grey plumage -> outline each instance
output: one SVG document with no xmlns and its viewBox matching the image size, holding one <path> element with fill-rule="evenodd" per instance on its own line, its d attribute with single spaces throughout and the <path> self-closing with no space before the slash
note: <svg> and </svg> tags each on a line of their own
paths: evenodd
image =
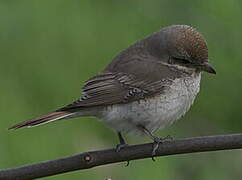
<svg viewBox="0 0 242 180">
<path fill-rule="evenodd" d="M 200 71 L 206 71 L 210 73 L 215 73 L 215 71 L 208 63 L 208 51 L 206 43 L 204 39 L 196 30 L 189 26 L 183 25 L 176 25 L 161 29 L 159 32 L 154 33 L 143 40 L 139 41 L 117 55 L 113 60 L 102 72 L 90 79 L 84 84 L 83 91 L 83 96 L 75 102 L 57 110 L 51 114 L 20 123 L 12 127 L 12 129 L 44 123 L 55 120 L 64 119 L 77 116 L 92 115 L 99 117 L 108 117 L 108 115 L 96 115 L 103 114 L 105 109 L 109 108 L 116 105 L 127 105 L 144 100 L 150 100 L 157 97 L 162 103 L 163 94 L 167 93 L 175 82 L 183 83 L 183 78 L 192 77 L 197 78 L 196 83 L 198 83 L 197 89 L 199 89 L 200 75 Z M 189 108 L 194 99 L 192 98 L 185 109 L 183 107 L 182 114 Z M 139 123 L 144 127 L 146 124 Z M 135 125 L 139 125 L 138 121 Z M 175 117 L 180 118 L 180 115 Z M 195 96 L 197 92 L 192 95 Z"/>
</svg>

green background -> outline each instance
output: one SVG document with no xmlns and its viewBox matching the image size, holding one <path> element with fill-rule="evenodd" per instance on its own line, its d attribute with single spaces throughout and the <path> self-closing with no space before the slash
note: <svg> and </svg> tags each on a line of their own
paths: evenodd
<svg viewBox="0 0 242 180">
<path fill-rule="evenodd" d="M 65 0 L 0 0 L 0 168 L 8 168 L 61 157 L 87 151 L 114 147 L 118 143 L 116 134 L 94 118 L 81 118 L 70 120 L 64 120 L 33 128 L 14 131 L 7 131 L 8 127 L 16 123 L 56 109 L 77 99 L 80 95 L 83 82 L 103 69 L 119 51 L 162 27 L 174 24 L 185 24 L 193 26 L 204 35 L 208 43 L 210 63 L 217 69 L 217 76 L 203 74 L 200 92 L 193 107 L 182 119 L 172 126 L 158 133 L 159 136 L 171 135 L 176 138 L 233 133 L 238 133 L 242 131 L 241 111 L 242 103 L 241 97 L 242 87 L 242 27 L 241 14 L 242 0 L 205 0 L 201 1 L 191 0 L 185 1 L 175 0 L 151 1 L 125 0 Z M 148 159 L 136 161 L 132 161 L 129 167 L 125 167 L 125 163 L 113 164 L 82 171 L 78 171 L 46 178 L 51 180 L 60 179 L 104 179 L 110 177 L 114 180 L 125 179 L 131 180 L 136 179 L 175 179 L 218 180 L 240 179 L 242 175 L 241 169 L 242 157 L 242 151 L 238 150 L 229 151 L 180 155 L 158 158 L 155 163 Z M 145 137 L 125 137 L 130 144 L 149 142 Z"/>
</svg>

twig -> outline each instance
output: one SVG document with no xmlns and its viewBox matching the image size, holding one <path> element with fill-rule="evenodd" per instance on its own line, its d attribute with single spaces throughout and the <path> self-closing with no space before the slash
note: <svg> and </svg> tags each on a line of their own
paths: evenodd
<svg viewBox="0 0 242 180">
<path fill-rule="evenodd" d="M 152 147 L 152 143 L 148 143 L 150 144 L 145 144 L 129 146 L 126 147 L 119 152 L 118 153 L 113 149 L 104 150 L 87 152 L 59 159 L 47 161 L 15 168 L 2 170 L 0 172 L 0 180 L 19 179 L 30 179 L 49 176 L 72 171 L 83 169 L 87 169 L 98 166 L 108 164 L 139 159 L 151 158 Z M 228 135 L 224 135 L 212 136 L 201 137 L 182 139 L 166 142 L 159 146 L 156 156 L 164 156 L 169 155 L 189 153 L 211 151 L 223 150 L 236 149 L 242 148 L 242 134 L 232 134 Z"/>
</svg>

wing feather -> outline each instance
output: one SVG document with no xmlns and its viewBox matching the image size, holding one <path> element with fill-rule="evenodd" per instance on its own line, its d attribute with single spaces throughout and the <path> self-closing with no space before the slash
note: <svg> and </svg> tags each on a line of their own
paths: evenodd
<svg viewBox="0 0 242 180">
<path fill-rule="evenodd" d="M 82 108 L 98 106 L 105 106 L 114 104 L 118 104 L 127 103 L 143 99 L 160 94 L 167 88 L 168 84 L 172 83 L 172 79 L 179 78 L 180 75 L 175 73 L 169 68 L 164 65 L 155 63 L 157 61 L 152 61 L 148 62 L 148 60 L 140 61 L 142 60 L 134 60 L 123 63 L 119 62 L 115 64 L 115 62 L 102 72 L 85 82 L 83 89 L 83 97 L 73 103 L 66 106 L 59 110 L 70 110 L 70 111 Z"/>
</svg>

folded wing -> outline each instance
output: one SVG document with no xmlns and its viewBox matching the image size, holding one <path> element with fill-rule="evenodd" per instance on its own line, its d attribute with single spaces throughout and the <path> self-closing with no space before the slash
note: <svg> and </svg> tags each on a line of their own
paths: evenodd
<svg viewBox="0 0 242 180">
<path fill-rule="evenodd" d="M 115 71 L 117 67 L 114 66 L 107 69 L 103 72 L 86 81 L 83 88 L 83 94 L 82 98 L 69 105 L 65 107 L 60 109 L 60 111 L 75 111 L 76 109 L 89 107 L 102 106 L 117 104 L 127 103 L 135 101 L 160 94 L 164 91 L 168 84 L 169 84 L 173 81 L 169 81 L 177 77 L 170 77 L 169 75 L 175 73 L 166 73 L 163 75 L 158 73 L 162 72 L 162 69 L 167 70 L 166 66 L 162 64 L 157 64 L 150 63 L 145 66 L 139 66 L 140 63 L 146 63 L 146 61 L 133 61 L 121 65 L 126 66 L 131 66 L 133 70 L 123 67 L 119 68 L 119 71 Z M 140 67 L 145 68 L 140 70 Z M 152 66 L 152 72 L 150 66 Z M 129 64 L 134 63 L 136 64 Z"/>
</svg>

